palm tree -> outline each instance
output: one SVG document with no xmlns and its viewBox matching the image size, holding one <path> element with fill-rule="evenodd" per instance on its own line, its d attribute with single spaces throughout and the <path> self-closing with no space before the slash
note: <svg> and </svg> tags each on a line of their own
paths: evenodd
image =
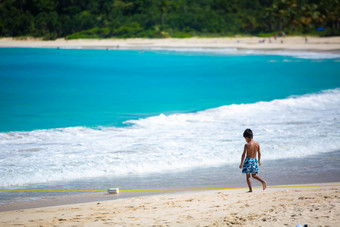
<svg viewBox="0 0 340 227">
<path fill-rule="evenodd" d="M 165 15 L 167 11 L 169 4 L 167 0 L 160 0 L 159 7 L 161 14 L 161 26 L 163 31 L 164 27 L 164 23 L 165 25 L 164 18 L 165 20 Z"/>
<path fill-rule="evenodd" d="M 23 10 L 23 5 L 26 4 L 26 0 L 19 0 L 20 4 L 20 8 L 22 12 Z"/>
</svg>

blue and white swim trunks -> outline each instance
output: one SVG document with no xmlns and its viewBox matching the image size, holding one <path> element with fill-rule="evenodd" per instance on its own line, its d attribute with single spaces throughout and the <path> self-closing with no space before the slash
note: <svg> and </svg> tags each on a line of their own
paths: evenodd
<svg viewBox="0 0 340 227">
<path fill-rule="evenodd" d="M 242 173 L 251 174 L 258 174 L 259 168 L 258 162 L 256 158 L 249 158 L 247 156 L 243 164 L 243 166 Z"/>
</svg>

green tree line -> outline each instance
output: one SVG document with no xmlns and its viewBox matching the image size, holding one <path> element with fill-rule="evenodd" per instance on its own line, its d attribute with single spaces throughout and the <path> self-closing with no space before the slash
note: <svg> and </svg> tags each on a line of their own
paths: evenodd
<svg viewBox="0 0 340 227">
<path fill-rule="evenodd" d="M 46 39 L 55 39 L 59 37 L 80 38 L 97 38 L 118 37 L 122 38 L 133 37 L 147 37 L 152 38 L 173 37 L 210 36 L 229 36 L 237 34 L 256 35 L 270 35 L 283 31 L 287 34 L 297 34 L 340 35 L 340 0 L 0 0 L 0 36 L 4 37 L 11 36 L 15 37 L 24 36 L 42 37 Z"/>
</svg>

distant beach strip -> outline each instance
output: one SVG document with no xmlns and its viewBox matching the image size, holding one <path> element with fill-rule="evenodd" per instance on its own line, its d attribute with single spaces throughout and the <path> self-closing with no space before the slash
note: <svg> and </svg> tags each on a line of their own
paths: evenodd
<svg viewBox="0 0 340 227">
<path fill-rule="evenodd" d="M 80 39 L 72 40 L 58 39 L 54 41 L 43 41 L 38 38 L 28 38 L 25 40 L 20 40 L 13 38 L 0 38 L 0 47 L 20 47 L 45 48 L 90 49 L 106 49 L 110 50 L 125 49 L 135 49 L 139 50 L 148 49 L 178 49 L 187 50 L 199 48 L 212 49 L 218 52 L 223 52 L 223 48 L 228 52 L 229 48 L 235 48 L 238 50 L 262 50 L 275 51 L 279 50 L 304 51 L 325 52 L 340 54 L 340 36 L 330 37 L 316 37 L 314 36 L 308 37 L 308 43 L 305 42 L 306 37 L 292 36 L 294 37 L 286 37 L 275 40 L 269 40 L 269 38 L 253 37 L 216 38 L 194 38 L 178 39 L 174 38 L 160 39 L 145 39 L 141 38 L 119 39 Z M 265 40 L 267 42 L 258 42 Z"/>
</svg>

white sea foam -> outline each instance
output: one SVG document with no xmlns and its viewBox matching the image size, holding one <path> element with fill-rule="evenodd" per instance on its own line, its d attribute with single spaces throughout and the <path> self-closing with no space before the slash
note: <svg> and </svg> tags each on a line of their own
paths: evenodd
<svg viewBox="0 0 340 227">
<path fill-rule="evenodd" d="M 245 142 L 242 136 L 243 130 L 248 127 L 253 129 L 256 141 L 260 141 L 263 160 L 304 157 L 309 155 L 332 151 L 340 149 L 340 89 L 333 89 L 314 94 L 251 104 L 229 105 L 194 113 L 187 113 L 155 116 L 143 119 L 127 121 L 132 125 L 124 128 L 104 127 L 95 129 L 82 127 L 78 127 L 20 132 L 0 133 L 0 186 L 18 185 L 112 175 L 124 175 L 134 173 L 142 174 L 165 171 L 175 171 L 200 167 L 218 166 L 229 163 L 237 165 Z"/>
<path fill-rule="evenodd" d="M 209 54 L 228 55 L 271 55 L 288 56 L 296 58 L 307 59 L 336 59 L 340 58 L 340 54 L 338 53 L 325 52 L 305 51 L 301 50 L 297 51 L 293 50 L 275 50 L 267 49 L 269 50 L 253 49 L 228 48 L 172 48 L 169 47 L 165 48 L 151 48 L 151 50 L 158 50 L 171 51 L 193 53 L 205 53 Z"/>
</svg>

